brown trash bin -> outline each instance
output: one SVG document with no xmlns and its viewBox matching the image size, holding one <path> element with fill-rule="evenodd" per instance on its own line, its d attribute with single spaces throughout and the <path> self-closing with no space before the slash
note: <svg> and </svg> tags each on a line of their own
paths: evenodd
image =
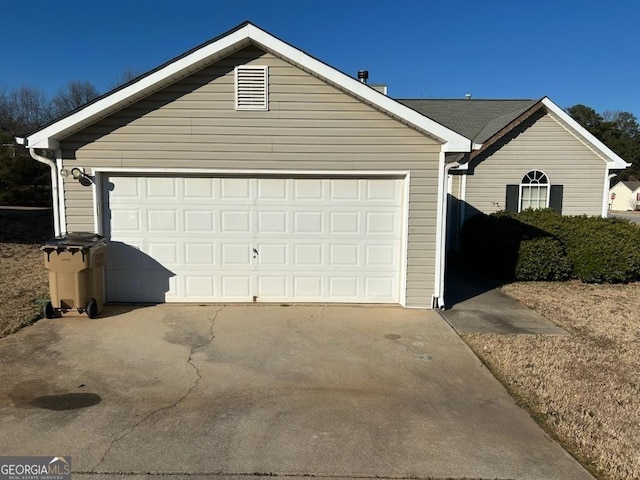
<svg viewBox="0 0 640 480">
<path fill-rule="evenodd" d="M 49 318 L 55 317 L 57 312 L 62 313 L 75 309 L 80 313 L 86 312 L 88 318 L 94 318 L 101 312 L 104 301 L 104 273 L 106 246 L 105 238 L 100 235 L 88 232 L 73 232 L 56 237 L 46 242 L 42 247 L 44 254 L 45 267 L 49 272 L 50 301 L 44 306 L 44 317 Z"/>
</svg>

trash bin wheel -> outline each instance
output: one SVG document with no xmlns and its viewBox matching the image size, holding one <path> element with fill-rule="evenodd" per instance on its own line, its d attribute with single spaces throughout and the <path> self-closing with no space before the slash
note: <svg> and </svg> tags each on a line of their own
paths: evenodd
<svg viewBox="0 0 640 480">
<path fill-rule="evenodd" d="M 50 319 L 54 318 L 55 316 L 55 310 L 51 302 L 48 302 L 44 305 L 43 310 L 43 314 L 45 318 Z"/>
<path fill-rule="evenodd" d="M 87 315 L 90 319 L 93 319 L 97 317 L 98 310 L 98 306 L 96 300 L 92 298 L 87 304 L 85 311 Z"/>
</svg>

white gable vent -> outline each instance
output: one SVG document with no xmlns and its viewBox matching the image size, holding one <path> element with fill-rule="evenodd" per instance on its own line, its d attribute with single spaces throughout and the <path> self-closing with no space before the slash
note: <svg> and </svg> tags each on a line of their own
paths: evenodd
<svg viewBox="0 0 640 480">
<path fill-rule="evenodd" d="M 235 70 L 236 102 L 236 110 L 268 110 L 268 66 L 237 66 Z"/>
</svg>

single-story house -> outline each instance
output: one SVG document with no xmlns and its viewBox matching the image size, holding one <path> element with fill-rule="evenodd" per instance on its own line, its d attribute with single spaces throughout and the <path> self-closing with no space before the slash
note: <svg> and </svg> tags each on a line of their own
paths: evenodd
<svg viewBox="0 0 640 480">
<path fill-rule="evenodd" d="M 547 97 L 537 100 L 478 100 L 468 99 L 444 100 L 416 99 L 398 100 L 406 105 L 462 134 L 474 142 L 474 147 L 463 164 L 449 169 L 448 247 L 455 249 L 457 231 L 468 218 L 479 212 L 489 214 L 501 210 L 516 212 L 529 208 L 553 208 L 564 215 L 581 215 L 606 216 L 609 202 L 609 183 L 612 170 L 624 169 L 629 165 L 577 123 Z"/>
<path fill-rule="evenodd" d="M 318 302 L 389 303 L 428 308 L 443 306 L 448 193 L 458 188 L 460 200 L 481 210 L 500 209 L 512 185 L 517 185 L 519 208 L 551 202 L 553 185 L 563 184 L 563 212 L 577 212 L 575 203 L 590 202 L 584 213 L 599 214 L 609 171 L 627 165 L 546 98 L 530 104 L 509 105 L 513 112 L 496 115 L 477 132 L 454 122 L 409 101 L 399 102 L 361 81 L 339 71 L 248 22 L 143 75 L 18 140 L 37 159 L 51 166 L 56 232 L 91 231 L 107 236 L 106 299 L 110 302 Z M 451 102 L 468 109 L 478 101 Z M 586 193 L 595 188 L 596 201 Z"/>
<path fill-rule="evenodd" d="M 640 181 L 620 181 L 610 188 L 609 202 L 610 200 L 610 210 L 615 211 L 627 211 L 640 209 Z"/>
</svg>

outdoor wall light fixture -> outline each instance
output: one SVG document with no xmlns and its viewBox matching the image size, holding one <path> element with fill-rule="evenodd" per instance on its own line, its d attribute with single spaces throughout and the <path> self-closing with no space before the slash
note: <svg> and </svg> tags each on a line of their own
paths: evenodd
<svg viewBox="0 0 640 480">
<path fill-rule="evenodd" d="M 70 175 L 76 180 L 78 180 L 81 185 L 86 186 L 90 186 L 93 182 L 91 177 L 85 173 L 78 167 L 74 167 L 70 171 L 64 168 L 60 170 L 60 174 L 64 179 Z"/>
</svg>

